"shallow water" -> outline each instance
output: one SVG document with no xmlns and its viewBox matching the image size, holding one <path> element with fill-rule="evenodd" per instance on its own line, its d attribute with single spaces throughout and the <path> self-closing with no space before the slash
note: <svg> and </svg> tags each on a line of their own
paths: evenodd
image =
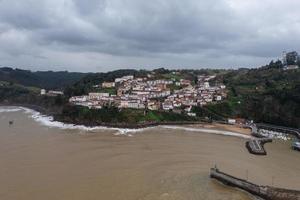
<svg viewBox="0 0 300 200">
<path fill-rule="evenodd" d="M 262 185 L 271 185 L 273 180 L 274 186 L 296 189 L 300 189 L 300 154 L 290 149 L 289 142 L 278 141 L 266 145 L 268 156 L 262 157 L 250 155 L 244 147 L 245 138 L 217 135 L 210 133 L 203 133 L 190 130 L 180 130 L 161 127 L 148 129 L 138 132 L 126 132 L 128 135 L 118 135 L 119 131 L 114 129 L 62 129 L 45 126 L 31 118 L 30 112 L 19 111 L 7 112 L 0 110 L 0 200 L 7 200 L 21 199 L 26 200 L 87 200 L 102 199 L 125 200 L 170 200 L 194 200 L 217 199 L 224 200 L 252 199 L 249 195 L 241 191 L 224 186 L 209 178 L 209 168 L 216 164 L 221 170 L 242 178 L 246 178 L 247 170 L 249 180 Z M 14 120 L 14 125 L 9 126 L 8 120 Z"/>
</svg>

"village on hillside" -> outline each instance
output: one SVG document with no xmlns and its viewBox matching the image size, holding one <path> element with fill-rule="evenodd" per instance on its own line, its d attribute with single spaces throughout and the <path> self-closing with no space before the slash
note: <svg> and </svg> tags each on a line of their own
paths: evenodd
<svg viewBox="0 0 300 200">
<path fill-rule="evenodd" d="M 215 78 L 215 76 L 201 75 L 198 76 L 195 84 L 191 80 L 183 79 L 176 80 L 174 79 L 156 79 L 152 74 L 148 74 L 147 77 L 140 78 L 132 75 L 124 76 L 120 78 L 116 78 L 113 82 L 104 82 L 99 85 L 94 85 L 94 89 L 100 89 L 107 92 L 94 92 L 81 96 L 74 96 L 69 99 L 69 102 L 74 105 L 78 105 L 87 107 L 91 109 L 100 109 L 104 106 L 115 106 L 119 108 L 144 109 L 155 110 L 162 110 L 180 113 L 184 112 L 190 116 L 196 116 L 196 114 L 191 112 L 193 106 L 202 106 L 209 103 L 221 101 L 227 97 L 226 86 L 222 84 L 218 84 L 210 85 L 210 81 Z"/>
</svg>

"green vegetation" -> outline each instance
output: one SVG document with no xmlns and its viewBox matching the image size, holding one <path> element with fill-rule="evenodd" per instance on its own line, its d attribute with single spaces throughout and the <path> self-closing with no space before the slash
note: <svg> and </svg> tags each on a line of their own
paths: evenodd
<svg viewBox="0 0 300 200">
<path fill-rule="evenodd" d="M 135 70 L 128 69 L 124 70 L 119 70 L 111 72 L 105 73 L 97 73 L 89 74 L 81 79 L 81 80 L 70 86 L 65 89 L 65 92 L 66 96 L 78 96 L 82 95 L 87 94 L 90 92 L 95 92 L 95 88 L 92 86 L 97 85 L 98 85 L 106 81 L 111 82 L 115 80 L 115 78 L 119 78 L 123 76 L 130 75 L 138 76 L 139 77 L 143 77 L 147 76 L 148 71 L 142 70 L 139 71 Z"/>
<path fill-rule="evenodd" d="M 168 74 L 163 74 L 162 78 L 170 80 L 181 81 L 179 80 L 184 78 L 183 77 L 180 73 L 166 73 Z"/>
<path fill-rule="evenodd" d="M 182 86 L 177 86 L 174 84 L 170 85 L 167 87 L 173 92 L 175 90 L 179 90 L 183 88 Z"/>
<path fill-rule="evenodd" d="M 228 95 L 228 99 L 219 104 L 211 104 L 205 108 L 218 115 L 226 117 L 240 117 L 248 119 L 252 119 L 257 122 L 261 122 L 294 127 L 300 127 L 300 70 L 289 70 L 285 71 L 281 68 L 282 66 L 280 61 L 272 62 L 268 65 L 257 69 L 244 69 L 236 70 L 219 76 L 216 78 L 223 82 L 227 85 L 229 91 Z"/>
<path fill-rule="evenodd" d="M 62 108 L 68 103 L 68 99 L 66 97 L 62 96 L 53 97 L 47 96 L 43 96 L 39 95 L 40 91 L 40 89 L 32 87 L 26 87 L 18 84 L 14 84 L 10 83 L 5 85 L 0 86 L 0 102 L 1 104 L 10 105 L 25 105 L 38 107 L 40 108 L 47 113 L 51 113 L 52 114 L 61 112 Z"/>
<path fill-rule="evenodd" d="M 48 71 L 40 72 L 42 71 L 32 72 L 27 70 L 15 69 L 14 69 L 6 67 L 4 68 L 0 68 L 0 81 L 4 81 L 6 82 L 18 84 L 26 86 L 31 86 L 40 88 L 51 89 L 62 89 L 67 86 L 73 84 L 78 81 L 82 78 L 88 74 L 82 73 L 71 73 L 66 71 L 58 72 Z"/>
<path fill-rule="evenodd" d="M 216 81 L 222 82 L 227 86 L 228 92 L 228 98 L 220 103 L 213 103 L 203 107 L 196 107 L 192 109 L 200 119 L 207 119 L 224 120 L 231 117 L 239 117 L 261 122 L 300 128 L 300 70 L 282 70 L 282 65 L 280 61 L 274 62 L 272 61 L 269 65 L 255 69 L 223 70 L 177 70 L 175 74 L 172 71 L 161 68 L 154 71 L 155 78 L 164 77 L 174 78 L 176 79 L 183 78 L 191 80 L 195 80 L 198 74 L 217 74 Z M 118 70 L 113 72 L 103 73 L 92 73 L 86 74 L 62 72 L 32 72 L 24 70 L 5 68 L 0 68 L 0 103 L 13 104 L 27 104 L 40 106 L 47 109 L 65 121 L 92 123 L 102 122 L 117 123 L 132 123 L 174 121 L 186 121 L 195 119 L 184 115 L 167 112 L 136 110 L 127 109 L 119 110 L 113 107 L 96 110 L 90 110 L 86 108 L 79 107 L 75 107 L 68 105 L 68 98 L 71 96 L 80 95 L 95 91 L 94 85 L 98 85 L 105 81 L 112 81 L 116 78 L 128 75 L 134 75 L 138 77 L 144 77 L 151 72 L 142 70 Z M 51 97 L 39 95 L 40 88 L 63 88 L 66 86 L 65 91 L 66 97 Z M 100 91 L 115 94 L 116 92 L 114 88 L 98 90 Z M 172 90 L 180 88 L 171 85 Z"/>
<path fill-rule="evenodd" d="M 116 88 L 100 88 L 102 89 L 98 89 L 94 90 L 94 92 L 107 93 L 109 93 L 111 95 L 116 95 L 117 93 L 117 92 Z"/>
<path fill-rule="evenodd" d="M 150 111 L 130 109 L 123 109 L 119 110 L 118 108 L 114 107 L 104 107 L 101 109 L 89 109 L 86 107 L 76 106 L 72 106 L 68 105 L 70 106 L 65 106 L 63 110 L 61 115 L 56 115 L 57 119 L 67 122 L 89 125 L 94 125 L 104 123 L 119 123 L 132 124 L 148 122 L 167 122 L 174 121 L 172 122 L 181 121 L 191 121 L 195 120 L 195 118 L 184 115 L 174 113 L 170 112 L 154 111 Z"/>
</svg>

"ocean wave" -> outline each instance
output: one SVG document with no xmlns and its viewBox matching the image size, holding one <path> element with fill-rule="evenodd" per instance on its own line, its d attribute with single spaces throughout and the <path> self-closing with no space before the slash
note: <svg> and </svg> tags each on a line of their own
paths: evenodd
<svg viewBox="0 0 300 200">
<path fill-rule="evenodd" d="M 14 108 L 7 107 L 3 108 L 0 108 L 0 113 L 4 113 L 17 112 L 23 110 L 20 108 Z"/>
<path fill-rule="evenodd" d="M 240 133 L 228 131 L 219 130 L 203 128 L 193 128 L 189 127 L 173 126 L 160 126 L 163 128 L 170 129 L 183 130 L 193 132 L 210 133 L 220 135 L 231 136 L 243 138 L 248 139 L 252 138 L 251 136 L 242 134 Z"/>
<path fill-rule="evenodd" d="M 7 109 L 9 108 L 1 109 L 10 112 L 15 112 L 22 111 L 30 117 L 35 121 L 42 125 L 52 128 L 56 128 L 68 130 L 78 130 L 89 131 L 106 130 L 117 131 L 113 134 L 116 135 L 123 135 L 132 136 L 132 132 L 133 133 L 141 132 L 149 128 L 133 129 L 128 129 L 116 128 L 101 126 L 96 126 L 92 127 L 81 125 L 69 124 L 57 121 L 56 122 L 52 116 L 50 116 L 44 115 L 37 111 L 24 107 L 16 107 L 18 108 L 13 108 Z"/>
<path fill-rule="evenodd" d="M 37 111 L 24 107 L 15 107 L 11 108 L 0 108 L 0 112 L 15 112 L 22 111 L 30 117 L 35 121 L 44 126 L 46 126 L 52 128 L 56 128 L 68 130 L 78 130 L 89 131 L 106 130 L 115 131 L 114 135 L 119 135 L 134 136 L 132 135 L 139 132 L 143 132 L 146 130 L 155 128 L 156 127 L 151 127 L 136 129 L 115 128 L 102 126 L 96 126 L 92 127 L 81 125 L 69 124 L 57 121 L 56 122 L 52 116 L 50 116 L 44 115 Z M 232 136 L 245 138 L 247 139 L 252 137 L 250 136 L 249 136 L 234 132 L 218 130 L 203 128 L 196 128 L 177 126 L 171 126 L 163 125 L 158 127 L 161 127 L 159 128 L 170 129 L 183 130 L 192 132 L 196 132 L 209 133 L 221 135 Z"/>
</svg>

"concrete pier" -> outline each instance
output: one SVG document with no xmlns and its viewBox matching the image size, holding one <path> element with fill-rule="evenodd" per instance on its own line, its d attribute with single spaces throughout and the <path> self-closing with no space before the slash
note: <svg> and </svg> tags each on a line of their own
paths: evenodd
<svg viewBox="0 0 300 200">
<path fill-rule="evenodd" d="M 219 181 L 227 185 L 241 189 L 266 200 L 300 200 L 300 191 L 278 188 L 267 186 L 260 186 L 247 181 L 242 179 L 237 178 L 227 174 L 220 171 L 216 168 L 211 168 L 210 173 L 210 177 Z"/>
<path fill-rule="evenodd" d="M 272 142 L 272 139 L 266 138 L 264 139 L 252 139 L 246 142 L 246 148 L 248 149 L 249 153 L 257 155 L 267 155 L 267 153 L 264 147 L 264 144 L 267 143 Z"/>
</svg>

